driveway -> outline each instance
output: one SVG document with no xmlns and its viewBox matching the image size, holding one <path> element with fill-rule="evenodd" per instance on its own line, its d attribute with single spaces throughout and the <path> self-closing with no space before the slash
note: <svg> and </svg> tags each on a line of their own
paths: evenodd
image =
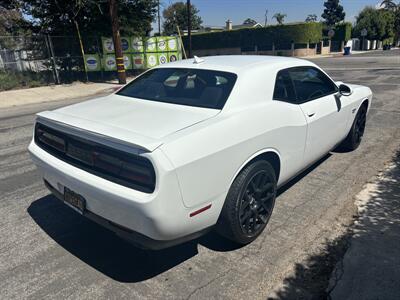
<svg viewBox="0 0 400 300">
<path fill-rule="evenodd" d="M 142 251 L 117 238 L 114 234 L 86 220 L 50 195 L 43 185 L 40 176 L 30 160 L 26 149 L 31 137 L 34 113 L 75 102 L 81 99 L 52 103 L 31 105 L 0 110 L 0 299 L 24 298 L 135 299 L 197 299 L 230 298 L 242 299 L 287 298 L 300 288 L 305 296 L 313 294 L 297 280 L 307 273 L 303 266 L 309 257 L 319 252 L 326 242 L 342 233 L 345 225 L 351 221 L 354 211 L 354 197 L 371 177 L 376 174 L 392 156 L 400 141 L 400 50 L 349 57 L 323 58 L 313 60 L 337 80 L 371 86 L 375 96 L 363 142 L 357 151 L 350 153 L 332 152 L 280 190 L 275 210 L 268 227 L 260 238 L 250 245 L 240 248 L 212 234 L 191 242 L 159 252 Z"/>
</svg>

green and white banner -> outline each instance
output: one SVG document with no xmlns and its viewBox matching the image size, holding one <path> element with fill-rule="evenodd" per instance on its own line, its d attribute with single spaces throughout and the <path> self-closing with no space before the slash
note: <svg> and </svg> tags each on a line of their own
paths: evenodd
<svg viewBox="0 0 400 300">
<path fill-rule="evenodd" d="M 85 61 L 86 67 L 88 72 L 96 71 L 100 71 L 101 69 L 101 64 L 100 59 L 98 54 L 86 54 L 85 57 Z"/>
<path fill-rule="evenodd" d="M 132 57 L 133 69 L 144 69 L 145 67 L 145 59 L 144 54 L 133 54 Z"/>
<path fill-rule="evenodd" d="M 147 68 L 151 68 L 157 66 L 158 64 L 158 54 L 156 53 L 147 53 L 146 56 L 146 66 Z"/>
<path fill-rule="evenodd" d="M 157 38 L 155 37 L 151 37 L 146 39 L 146 52 L 157 52 Z"/>
<path fill-rule="evenodd" d="M 114 51 L 114 46 L 112 38 L 102 37 L 101 39 L 102 41 L 103 53 L 113 53 Z"/>
<path fill-rule="evenodd" d="M 167 43 L 168 51 L 176 51 L 180 50 L 178 48 L 179 43 L 177 37 L 166 37 Z"/>
<path fill-rule="evenodd" d="M 133 68 L 132 63 L 131 55 L 127 54 L 125 54 L 124 56 L 123 54 L 124 66 L 125 70 L 128 70 Z"/>
<path fill-rule="evenodd" d="M 125 53 L 130 53 L 131 51 L 131 43 L 130 41 L 131 39 L 127 37 L 121 37 L 121 44 L 122 52 Z"/>
<path fill-rule="evenodd" d="M 105 55 L 103 58 L 103 64 L 102 64 L 105 71 L 114 71 L 118 68 L 116 68 L 116 64 L 115 55 L 113 54 L 108 54 L 110 55 Z"/>
<path fill-rule="evenodd" d="M 138 53 L 144 52 L 144 50 L 143 41 L 141 37 L 132 37 L 131 40 L 131 44 L 132 52 L 140 52 Z"/>
<path fill-rule="evenodd" d="M 168 62 L 173 62 L 178 60 L 178 53 L 176 52 L 169 52 L 168 55 Z"/>
<path fill-rule="evenodd" d="M 163 52 L 168 50 L 167 43 L 167 41 L 165 37 L 157 37 L 157 51 L 159 52 Z"/>
<path fill-rule="evenodd" d="M 158 64 L 160 65 L 168 63 L 168 54 L 166 53 L 158 53 Z"/>
<path fill-rule="evenodd" d="M 155 66 L 183 59 L 180 49 L 178 37 L 164 36 L 160 37 L 152 37 L 148 38 L 134 37 L 121 37 L 121 45 L 123 52 L 125 69 L 142 69 L 155 67 Z M 106 71 L 117 71 L 114 50 L 114 46 L 112 38 L 106 37 L 101 37 L 103 52 L 102 58 L 97 54 L 85 54 L 85 62 L 88 71 L 99 71 L 102 69 Z"/>
<path fill-rule="evenodd" d="M 114 53 L 114 47 L 113 40 L 112 38 L 102 37 L 102 41 L 103 53 L 106 54 Z M 121 37 L 121 45 L 122 51 L 123 53 L 127 53 L 131 52 L 131 43 L 130 41 L 131 39 L 127 37 Z"/>
</svg>

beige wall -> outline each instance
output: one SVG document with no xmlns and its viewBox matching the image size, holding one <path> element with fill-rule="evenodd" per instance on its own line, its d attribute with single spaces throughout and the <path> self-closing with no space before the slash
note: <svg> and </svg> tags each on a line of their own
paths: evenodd
<svg viewBox="0 0 400 300">
<path fill-rule="evenodd" d="M 325 55 L 330 54 L 330 47 L 328 46 L 324 47 L 322 47 L 321 52 L 322 55 Z"/>
</svg>

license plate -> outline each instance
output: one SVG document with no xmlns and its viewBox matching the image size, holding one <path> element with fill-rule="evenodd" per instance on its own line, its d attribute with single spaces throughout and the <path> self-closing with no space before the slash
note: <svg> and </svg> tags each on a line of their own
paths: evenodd
<svg viewBox="0 0 400 300">
<path fill-rule="evenodd" d="M 82 214 L 84 213 L 86 205 L 86 202 L 83 196 L 80 195 L 65 187 L 64 188 L 64 203 L 65 203 L 72 208 Z"/>
</svg>

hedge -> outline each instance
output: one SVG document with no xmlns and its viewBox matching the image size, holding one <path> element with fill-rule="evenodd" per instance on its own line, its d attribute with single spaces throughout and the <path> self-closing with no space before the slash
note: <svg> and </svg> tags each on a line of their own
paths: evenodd
<svg viewBox="0 0 400 300">
<path fill-rule="evenodd" d="M 332 40 L 337 41 L 346 41 L 351 40 L 352 30 L 352 24 L 348 22 L 344 22 L 346 23 L 341 23 L 336 25 L 334 29 L 335 33 L 333 37 L 332 36 Z M 329 29 L 326 27 L 323 28 L 323 29 L 323 35 L 327 37 Z"/>
<path fill-rule="evenodd" d="M 192 35 L 192 49 L 204 49 L 227 48 L 235 47 L 248 48 L 253 48 L 257 45 L 259 49 L 272 47 L 272 44 L 275 44 L 276 49 L 281 49 L 290 48 L 291 42 L 304 44 L 309 43 L 316 43 L 322 40 L 322 23 L 311 22 L 309 23 L 304 23 L 281 25 L 277 25 L 260 28 L 250 28 L 226 31 L 196 34 Z M 184 36 L 184 43 L 187 48 L 187 36 Z"/>
</svg>

